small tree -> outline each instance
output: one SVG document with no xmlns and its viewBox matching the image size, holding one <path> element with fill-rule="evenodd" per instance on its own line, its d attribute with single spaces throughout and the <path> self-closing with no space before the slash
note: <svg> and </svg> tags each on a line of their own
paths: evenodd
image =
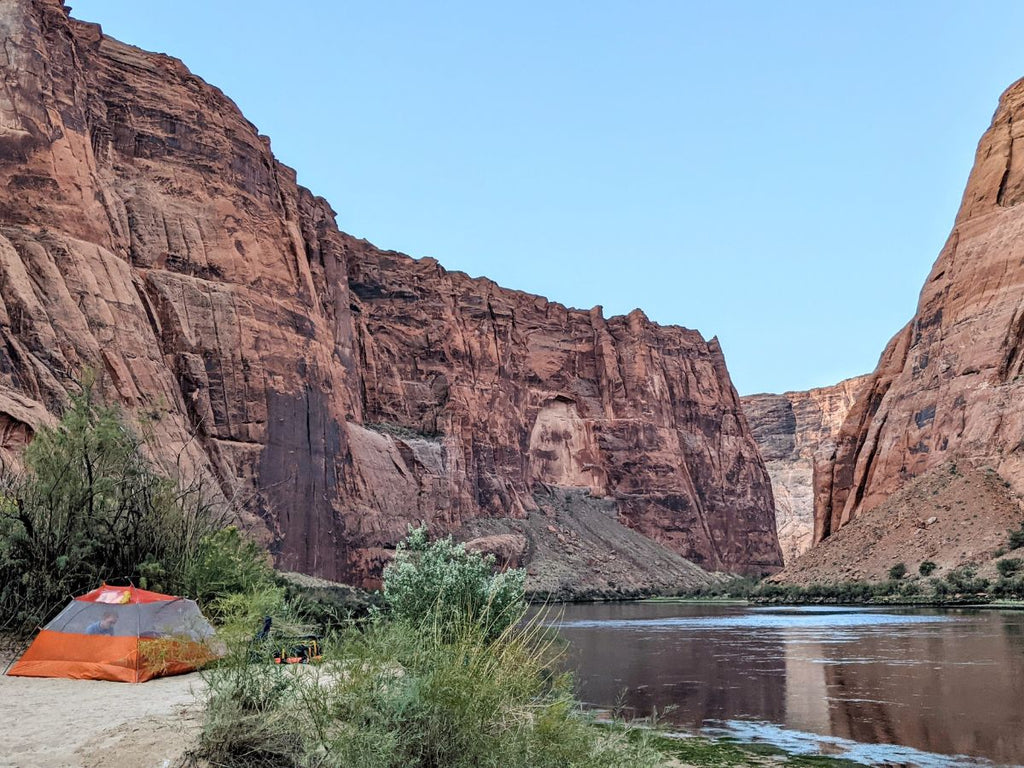
<svg viewBox="0 0 1024 768">
<path fill-rule="evenodd" d="M 488 637 L 493 638 L 521 619 L 525 610 L 524 589 L 525 572 L 519 568 L 494 574 L 495 560 L 493 556 L 467 551 L 464 544 L 454 542 L 450 536 L 433 542 L 429 542 L 426 527 L 411 529 L 407 538 L 398 544 L 394 559 L 384 570 L 384 597 L 396 619 L 418 625 L 432 621 L 444 628 L 466 621 L 480 623 Z"/>
<path fill-rule="evenodd" d="M 907 568 L 905 563 L 901 562 L 892 566 L 888 571 L 888 575 L 891 580 L 898 580 L 903 578 L 907 572 Z"/>
<path fill-rule="evenodd" d="M 920 563 L 918 570 L 921 576 L 926 577 L 930 576 L 935 571 L 937 567 L 936 563 L 927 560 Z"/>
<path fill-rule="evenodd" d="M 24 631 L 41 622 L 75 594 L 92 589 L 104 581 L 127 580 L 152 589 L 178 589 L 203 537 L 212 531 L 216 523 L 200 495 L 181 490 L 175 483 L 155 473 L 143 454 L 141 442 L 125 424 L 118 409 L 94 403 L 89 385 L 84 385 L 82 393 L 73 397 L 59 424 L 39 430 L 23 455 L 24 471 L 21 475 L 5 472 L 0 478 L 0 627 Z"/>
</svg>

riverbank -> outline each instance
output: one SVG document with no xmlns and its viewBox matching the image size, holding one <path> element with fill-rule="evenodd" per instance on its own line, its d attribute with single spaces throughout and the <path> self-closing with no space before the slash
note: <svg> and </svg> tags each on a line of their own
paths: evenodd
<svg viewBox="0 0 1024 768">
<path fill-rule="evenodd" d="M 762 605 L 775 607 L 796 606 L 808 606 L 918 608 L 936 608 L 1024 610 L 1024 601 L 1016 600 L 980 600 L 976 597 L 959 600 L 954 599 L 948 600 L 900 598 L 889 599 L 883 598 L 859 601 L 820 597 L 810 597 L 802 600 L 750 599 L 742 602 L 752 606 Z M 720 604 L 737 601 L 705 601 L 714 604 Z"/>
<path fill-rule="evenodd" d="M 742 577 L 723 580 L 717 584 L 677 594 L 681 598 L 704 600 L 742 599 L 754 604 L 791 605 L 868 605 L 930 607 L 958 607 L 990 604 L 1005 607 L 1024 606 L 1024 559 L 1013 558 L 1001 562 L 998 575 L 991 575 L 998 569 L 995 565 L 988 572 L 971 565 L 954 569 L 940 577 L 932 575 L 934 563 L 923 563 L 918 574 L 910 574 L 903 563 L 892 566 L 888 578 L 879 581 L 855 580 L 796 583 L 781 581 L 775 576 L 759 581 Z"/>
<path fill-rule="evenodd" d="M 531 605 L 560 605 L 639 602 L 656 604 L 709 605 L 747 605 L 752 606 L 765 605 L 774 607 L 818 605 L 822 606 L 943 608 L 986 608 L 1006 610 L 1024 610 L 1024 600 L 1006 599 L 976 595 L 958 596 L 942 599 L 931 597 L 910 597 L 890 595 L 857 599 L 818 594 L 771 597 L 754 596 L 748 597 L 701 597 L 668 595 L 612 596 L 584 596 L 574 599 L 549 600 L 531 599 Z"/>
<path fill-rule="evenodd" d="M 845 768 L 878 763 L 830 742 L 829 730 L 803 733 L 806 742 L 778 741 L 773 734 L 731 729 L 740 718 L 753 714 L 764 719 L 750 727 L 770 727 L 779 722 L 786 736 L 808 729 L 806 723 L 772 720 L 772 714 L 794 709 L 798 716 L 831 722 L 838 717 L 848 725 L 867 722 L 859 702 L 871 698 L 874 710 L 887 700 L 902 713 L 899 722 L 907 724 L 906 712 L 924 696 L 933 701 L 934 691 L 915 688 L 914 681 L 901 677 L 897 691 L 914 693 L 906 702 L 886 687 L 897 670 L 902 676 L 920 667 L 953 663 L 944 674 L 954 675 L 952 686 L 969 705 L 966 712 L 952 712 L 942 725 L 910 726 L 912 732 L 958 733 L 948 721 L 969 723 L 964 732 L 981 733 L 991 717 L 974 722 L 971 714 L 981 707 L 971 687 L 983 690 L 984 699 L 999 698 L 985 673 L 990 669 L 1012 669 L 1002 655 L 975 649 L 946 658 L 929 656 L 937 648 L 934 638 L 924 643 L 930 623 L 918 623 L 903 633 L 893 632 L 907 622 L 902 614 L 880 634 L 871 631 L 885 611 L 861 611 L 863 622 L 833 622 L 835 610 L 755 610 L 737 614 L 746 601 L 729 599 L 654 598 L 631 607 L 616 601 L 606 606 L 612 626 L 631 620 L 629 614 L 647 604 L 659 614 L 633 617 L 642 625 L 682 623 L 686 630 L 677 634 L 688 643 L 724 631 L 723 644 L 701 650 L 688 646 L 665 650 L 666 667 L 655 676 L 658 683 L 625 675 L 607 684 L 607 696 L 580 695 L 587 701 L 610 706 L 627 686 L 637 700 L 624 702 L 632 712 L 658 711 L 660 729 L 686 728 L 699 719 L 728 722 L 729 728 L 712 727 L 701 735 L 661 732 L 654 736 L 667 768 L 790 766 Z M 84 681 L 0 677 L 0 719 L 15 726 L 0 734 L 0 766 L 29 766 L 37 768 L 151 765 L 176 768 L 199 735 L 203 678 L 192 675 L 158 680 L 140 686 Z M 635 664 L 626 635 L 618 633 L 607 646 L 610 656 L 595 663 L 598 669 L 647 670 L 660 657 L 648 639 L 636 646 Z M 853 652 L 859 663 L 843 672 L 843 683 L 851 692 L 838 693 L 832 671 L 841 670 L 853 632 L 860 634 L 863 626 L 867 637 L 902 638 L 896 657 L 870 645 Z M 729 710 L 681 714 L 678 703 L 665 697 L 673 690 L 688 690 L 690 700 L 698 689 L 712 693 L 716 706 L 729 705 Z M 1018 617 L 979 632 L 956 632 L 956 637 L 1014 639 Z M 808 634 L 817 626 L 841 626 L 844 640 L 833 648 L 828 637 Z M 899 663 L 874 676 L 862 661 L 873 654 L 881 664 Z M 947 607 L 1023 608 L 1019 600 L 1010 604 L 952 605 Z M 772 687 L 773 670 L 786 670 L 786 685 Z M 962 616 L 938 621 L 980 621 L 979 614 L 968 611 Z M 866 745 L 872 735 L 844 731 L 840 731 Z M 749 638 L 750 648 L 737 648 L 738 637 Z M 759 703 L 769 707 L 759 716 L 750 708 Z M 953 753 L 966 752 L 969 745 L 953 744 Z M 665 626 L 655 627 L 655 636 L 666 639 Z M 740 694 L 751 679 L 749 700 Z M 674 603 L 684 606 L 677 616 L 671 607 Z M 916 744 L 917 748 L 938 749 L 938 745 Z M 710 606 L 711 614 L 700 613 L 700 605 Z M 977 659 L 987 659 L 992 663 L 978 666 Z"/>
<path fill-rule="evenodd" d="M 718 768 L 766 768 L 780 766 L 790 766 L 794 768 L 865 768 L 865 764 L 837 757 L 817 755 L 797 755 L 768 744 L 735 741 L 726 739 L 712 739 L 677 734 L 672 736 L 660 735 L 655 737 L 655 747 L 671 760 L 678 761 L 675 768 L 698 768 L 702 766 L 714 766 Z"/>
</svg>

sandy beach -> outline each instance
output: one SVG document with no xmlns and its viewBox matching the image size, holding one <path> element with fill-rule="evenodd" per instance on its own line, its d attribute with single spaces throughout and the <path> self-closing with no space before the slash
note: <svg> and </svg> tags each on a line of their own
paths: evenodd
<svg viewBox="0 0 1024 768">
<path fill-rule="evenodd" d="M 197 696 L 204 688 L 202 677 L 194 673 L 136 684 L 113 682 L 0 676 L 0 756 L 0 767 L 10 768 L 175 768 L 188 748 L 194 745 L 200 725 Z"/>
</svg>

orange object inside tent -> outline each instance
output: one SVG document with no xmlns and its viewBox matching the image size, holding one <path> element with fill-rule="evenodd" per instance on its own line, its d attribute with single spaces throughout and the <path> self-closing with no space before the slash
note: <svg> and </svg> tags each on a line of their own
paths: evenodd
<svg viewBox="0 0 1024 768">
<path fill-rule="evenodd" d="M 103 587 L 74 600 L 40 632 L 28 649 L 9 671 L 8 675 L 141 682 L 160 676 L 179 674 L 195 670 L 215 657 L 208 644 L 214 632 L 193 601 L 127 587 Z"/>
</svg>

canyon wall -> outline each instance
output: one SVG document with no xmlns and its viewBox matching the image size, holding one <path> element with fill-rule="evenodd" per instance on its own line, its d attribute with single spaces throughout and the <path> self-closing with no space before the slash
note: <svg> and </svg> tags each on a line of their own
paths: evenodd
<svg viewBox="0 0 1024 768">
<path fill-rule="evenodd" d="M 0 88 L 0 420 L 1 450 L 13 452 L 58 411 L 84 369 L 96 370 L 101 391 L 125 405 L 168 472 L 204 480 L 260 530 L 282 568 L 371 584 L 409 523 L 427 522 L 436 531 L 517 541 L 515 559 L 528 565 L 543 535 L 568 540 L 558 525 L 558 493 L 582 494 L 596 505 L 574 515 L 603 515 L 656 543 L 679 580 L 707 578 L 681 558 L 711 569 L 761 574 L 781 565 L 769 479 L 740 409 L 719 344 L 685 328 L 658 326 L 639 312 L 606 318 L 599 307 L 583 312 L 442 268 L 436 261 L 387 252 L 339 232 L 328 203 L 297 184 L 295 172 L 275 160 L 268 142 L 223 93 L 191 74 L 181 62 L 108 39 L 97 26 L 71 19 L 57 0 L 9 0 L 0 7 L 4 80 Z M 590 551 L 579 561 L 599 586 L 605 553 Z M 591 551 L 630 540 L 611 535 L 591 541 Z M 503 521 L 507 533 L 478 530 L 487 521 Z M 515 529 L 540 515 L 553 524 Z M 633 587 L 649 583 L 643 571 L 633 571 Z"/>
<path fill-rule="evenodd" d="M 814 473 L 815 457 L 820 451 L 830 455 L 835 449 L 835 439 L 867 376 L 845 380 L 833 386 L 778 394 L 760 394 L 742 397 L 741 402 L 751 430 L 764 458 L 773 489 L 777 530 L 784 560 L 787 565 L 812 546 L 814 539 Z"/>
<path fill-rule="evenodd" d="M 1017 492 L 1024 491 L 1024 204 L 1024 81 L 1018 81 L 1002 95 L 991 125 L 982 138 L 952 232 L 926 280 L 913 320 L 890 341 L 837 436 L 834 450 L 820 454 L 815 474 L 815 538 L 819 541 L 885 500 L 907 481 L 945 464 L 990 469 L 1009 481 Z"/>
</svg>

